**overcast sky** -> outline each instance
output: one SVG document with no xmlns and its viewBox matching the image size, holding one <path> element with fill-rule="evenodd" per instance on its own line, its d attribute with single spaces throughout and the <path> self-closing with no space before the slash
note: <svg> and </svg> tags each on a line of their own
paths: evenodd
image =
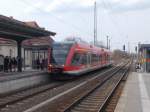
<svg viewBox="0 0 150 112">
<path fill-rule="evenodd" d="M 23 21 L 36 21 L 40 26 L 44 27 L 48 30 L 56 32 L 58 34 L 53 38 L 57 41 L 63 40 L 65 38 L 71 36 L 76 36 L 81 38 L 87 41 L 93 41 L 93 10 L 94 0 L 0 0 L 0 14 L 7 16 L 12 16 L 16 19 Z M 113 49 L 117 48 L 122 49 L 123 44 L 130 42 L 130 47 L 133 49 L 135 45 L 139 42 L 144 43 L 150 43 L 149 36 L 150 38 L 150 0 L 97 0 L 98 14 L 98 40 L 106 43 L 106 36 L 108 35 L 111 39 L 111 45 Z"/>
</svg>

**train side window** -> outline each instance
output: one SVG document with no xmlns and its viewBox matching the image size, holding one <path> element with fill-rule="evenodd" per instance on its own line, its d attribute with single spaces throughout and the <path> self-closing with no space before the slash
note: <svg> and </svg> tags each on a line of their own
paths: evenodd
<svg viewBox="0 0 150 112">
<path fill-rule="evenodd" d="M 106 61 L 108 61 L 108 55 L 106 53 Z"/>
<path fill-rule="evenodd" d="M 98 54 L 96 57 L 97 57 L 96 60 L 98 64 L 100 60 L 99 55 Z"/>
<path fill-rule="evenodd" d="M 102 55 L 100 55 L 99 58 L 100 58 L 100 62 L 102 62 Z"/>
<path fill-rule="evenodd" d="M 81 55 L 77 53 L 76 52 L 72 59 L 72 65 L 79 65 L 80 63 L 80 61 Z"/>
<path fill-rule="evenodd" d="M 98 55 L 94 54 L 92 54 L 92 63 L 94 63 L 98 62 L 99 58 L 98 60 Z"/>
<path fill-rule="evenodd" d="M 105 55 L 103 53 L 101 57 L 103 58 L 101 58 L 102 62 L 105 60 Z"/>
<path fill-rule="evenodd" d="M 82 54 L 82 60 L 81 64 L 86 65 L 87 63 L 87 55 L 86 54 Z"/>
<path fill-rule="evenodd" d="M 75 54 L 72 60 L 72 65 L 82 65 L 80 64 L 86 65 L 87 63 L 87 58 L 86 54 L 82 54 L 76 53 Z"/>
<path fill-rule="evenodd" d="M 107 61 L 107 54 L 103 55 L 105 56 L 105 61 Z"/>
<path fill-rule="evenodd" d="M 106 62 L 106 54 L 104 54 L 104 59 Z"/>
<path fill-rule="evenodd" d="M 92 53 L 88 53 L 87 56 L 87 64 L 91 64 L 92 60 L 90 59 L 92 59 L 91 54 Z"/>
</svg>

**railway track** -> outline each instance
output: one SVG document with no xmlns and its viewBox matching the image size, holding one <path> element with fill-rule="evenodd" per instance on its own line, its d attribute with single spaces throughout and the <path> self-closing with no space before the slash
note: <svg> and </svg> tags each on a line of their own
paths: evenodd
<svg viewBox="0 0 150 112">
<path fill-rule="evenodd" d="M 104 110 L 106 106 L 108 101 L 112 94 L 115 90 L 118 85 L 123 78 L 127 72 L 128 71 L 128 67 L 124 69 L 121 69 L 116 73 L 108 78 L 103 84 L 97 87 L 89 93 L 74 103 L 66 109 L 63 111 L 68 112 L 100 112 L 100 111 L 104 112 Z"/>
<path fill-rule="evenodd" d="M 91 92 L 83 98 L 82 98 L 79 100 L 74 104 L 65 110 L 65 112 L 96 112 L 103 111 L 106 104 L 108 100 L 117 86 L 121 79 L 122 79 L 124 73 L 125 75 L 126 71 L 127 70 L 120 70 L 120 71 L 109 79 L 102 85 Z"/>
<path fill-rule="evenodd" d="M 58 87 L 63 85 L 65 83 L 57 82 L 58 83 L 54 82 L 50 82 L 52 83 L 42 85 L 37 87 L 32 88 L 19 92 L 18 92 L 15 94 L 9 95 L 4 97 L 0 97 L 0 108 L 3 108 L 9 105 L 20 101 L 33 96 L 36 95 L 37 95 L 48 90 Z"/>
<path fill-rule="evenodd" d="M 123 71 L 125 70 L 123 69 L 125 65 L 123 66 L 119 66 L 109 71 L 108 71 L 102 75 L 95 77 L 92 78 L 87 81 L 83 82 L 79 85 L 75 86 L 75 87 L 68 90 L 54 97 L 43 102 L 24 111 L 25 112 L 50 112 L 48 111 L 55 112 L 62 112 L 67 111 L 65 112 L 72 111 L 76 111 L 74 110 L 75 107 L 80 105 L 81 101 L 86 98 L 90 95 L 89 99 L 86 99 L 87 103 L 89 101 L 93 101 L 93 102 L 89 103 L 91 105 L 86 106 L 87 105 L 82 106 L 85 108 L 81 108 L 78 110 L 76 110 L 80 112 L 88 112 L 89 108 L 88 111 L 86 108 L 89 106 L 90 108 L 92 103 L 95 104 L 94 101 L 94 100 L 91 99 L 95 99 L 95 101 L 98 106 L 98 102 L 97 98 L 99 98 L 101 99 L 101 105 L 105 105 L 104 100 L 106 103 L 108 96 L 112 95 L 111 94 L 111 88 L 113 84 L 116 87 L 119 82 L 119 81 L 115 83 L 114 80 L 118 80 L 119 77 L 121 81 L 121 76 L 123 77 L 123 73 L 122 75 L 119 74 L 124 72 Z M 100 90 L 103 96 L 93 96 L 93 98 L 91 94 L 96 90 Z M 102 89 L 98 89 L 99 86 Z M 107 85 L 107 91 L 105 90 L 106 88 Z M 79 111 L 82 109 L 83 111 Z M 104 101 L 102 101 L 103 98 Z M 93 112 L 92 109 L 90 112 L 92 111 Z M 120 75 L 115 75 L 118 74 Z M 105 96 L 106 98 L 103 97 Z M 110 83 L 111 81 L 111 85 Z M 98 93 L 97 91 L 96 93 Z M 110 94 L 108 94 L 109 92 Z M 84 111 L 84 109 L 86 110 Z M 94 112 L 96 112 L 95 110 Z M 116 77 L 113 77 L 114 76 Z M 104 85 L 106 86 L 103 86 Z M 113 93 L 113 90 L 112 91 Z M 103 91 L 105 92 L 102 92 Z"/>
<path fill-rule="evenodd" d="M 113 77 L 100 87 L 95 90 L 91 93 L 86 96 L 86 97 L 81 100 L 79 100 L 79 101 L 76 105 L 72 106 L 68 109 L 64 110 L 67 112 L 78 112 L 76 111 L 85 112 L 96 112 L 100 111 L 104 104 L 108 98 L 107 99 L 107 95 L 110 96 L 107 94 L 110 94 L 113 87 L 114 81 L 120 77 L 118 76 L 114 76 L 116 77 Z"/>
<path fill-rule="evenodd" d="M 75 103 L 75 102 L 84 97 L 93 90 L 93 88 L 95 89 L 98 85 L 103 83 L 103 82 L 108 79 L 107 78 L 112 76 L 112 72 L 113 73 L 115 74 L 116 72 L 122 68 L 122 66 L 117 66 L 119 67 L 116 67 L 108 71 L 103 73 L 103 74 L 96 76 L 81 83 L 72 88 L 69 89 L 43 102 L 24 111 L 27 112 L 48 112 L 50 110 L 53 112 L 61 112 L 66 111 L 66 108 L 68 108 Z M 108 76 L 108 74 L 111 74 L 111 75 Z"/>
<path fill-rule="evenodd" d="M 79 80 L 73 80 L 69 82 L 66 83 L 66 84 L 63 82 L 62 81 L 60 85 L 54 84 L 47 86 L 49 85 L 45 85 L 45 87 L 40 87 L 35 89 L 28 90 L 24 92 L 12 95 L 13 96 L 6 97 L 2 99 L 0 99 L 0 108 L 1 106 L 0 112 L 20 112 L 24 111 L 27 112 L 36 111 L 34 112 L 40 111 L 45 112 L 49 110 L 49 109 L 53 109 L 52 112 L 55 111 L 57 112 L 58 110 L 55 110 L 60 105 L 60 106 L 59 111 L 65 111 L 65 108 L 69 108 L 69 105 L 67 106 L 63 106 L 59 104 L 63 104 L 61 103 L 56 101 L 59 100 L 57 99 L 62 100 L 61 102 L 68 101 L 73 101 L 73 99 L 68 100 L 64 100 L 63 101 L 61 97 L 68 98 L 63 96 L 64 93 L 70 96 L 69 93 L 66 92 L 70 91 L 70 92 L 75 89 L 76 89 L 81 86 L 81 88 L 84 87 L 85 88 L 82 90 L 77 90 L 78 92 L 82 91 L 88 92 L 87 89 L 90 90 L 89 86 L 83 87 L 86 85 L 83 84 L 88 84 L 90 81 L 90 86 L 93 88 L 95 86 L 95 82 L 100 82 L 102 81 L 102 78 L 104 78 L 103 80 L 106 80 L 106 76 L 105 79 L 104 77 L 106 74 L 110 74 L 114 71 L 119 69 L 119 68 L 123 66 L 116 66 L 118 67 L 114 67 L 108 70 L 104 70 L 100 72 L 96 72 L 95 74 L 89 74 L 88 76 L 84 76 L 80 78 L 77 79 Z M 78 96 L 73 96 L 74 99 L 75 97 L 75 101 L 77 101 Z M 83 94 L 78 94 L 75 92 L 74 91 L 74 95 L 85 95 Z M 50 103 L 51 102 L 49 102 L 45 104 L 45 101 L 46 103 L 48 99 L 53 101 Z M 69 102 L 68 103 L 64 103 L 67 104 L 74 104 Z M 47 108 L 48 106 L 46 105 L 49 105 L 49 108 Z M 66 107 L 63 109 L 62 108 L 62 107 Z M 43 104 L 41 107 L 41 103 Z M 55 108 L 51 108 L 51 106 L 53 107 Z M 56 103 L 53 102 L 54 100 Z M 56 98 L 58 97 L 58 99 Z M 57 107 L 56 105 L 57 103 Z M 36 106 L 36 110 L 35 108 Z M 41 109 L 42 107 L 42 111 Z"/>
<path fill-rule="evenodd" d="M 35 89 L 32 89 L 28 91 L 28 90 L 24 92 L 20 92 L 17 94 L 12 95 L 4 98 L 2 99 L 0 99 L 0 103 L 1 107 L 0 111 L 9 112 L 9 111 L 12 112 L 12 109 L 13 111 L 14 112 L 19 112 L 25 110 L 25 109 L 33 106 L 49 98 L 51 98 L 56 95 L 62 92 L 67 90 L 68 89 L 72 88 L 77 85 L 90 78 L 96 75 L 96 73 L 101 73 L 106 72 L 106 71 L 111 68 L 106 69 L 108 68 L 98 71 L 94 74 L 90 74 L 87 76 L 83 76 L 80 78 L 73 80 L 72 80 L 68 82 L 67 80 L 67 83 L 63 81 L 64 82 L 61 82 L 60 86 L 54 87 L 50 89 L 50 88 L 49 87 L 45 86 L 47 87 L 45 88 L 49 88 L 49 89 L 44 89 L 42 91 L 40 87 L 34 90 L 40 91 L 38 93 L 33 90 Z M 17 108 L 17 110 L 16 110 L 13 108 Z"/>
<path fill-rule="evenodd" d="M 128 69 L 128 73 L 127 71 L 126 75 L 124 75 L 124 76 L 120 82 L 120 83 L 112 95 L 110 99 L 107 103 L 107 106 L 106 103 L 103 109 L 104 112 L 114 112 L 117 104 L 122 93 L 124 87 L 127 79 L 130 72 L 131 70 L 132 72 L 133 61 L 132 63 Z"/>
</svg>

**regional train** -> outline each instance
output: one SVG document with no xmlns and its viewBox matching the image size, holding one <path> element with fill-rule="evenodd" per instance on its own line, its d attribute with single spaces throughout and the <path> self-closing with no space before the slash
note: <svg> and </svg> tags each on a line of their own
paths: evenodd
<svg viewBox="0 0 150 112">
<path fill-rule="evenodd" d="M 97 47 L 92 45 L 84 44 L 86 43 L 74 42 L 55 42 L 52 44 L 52 48 L 49 50 L 48 68 L 48 72 L 52 74 L 51 75 L 55 76 L 64 74 L 68 76 L 78 76 L 85 73 L 108 66 L 109 66 L 112 64 L 111 57 L 111 52 L 108 50 L 104 48 Z"/>
</svg>

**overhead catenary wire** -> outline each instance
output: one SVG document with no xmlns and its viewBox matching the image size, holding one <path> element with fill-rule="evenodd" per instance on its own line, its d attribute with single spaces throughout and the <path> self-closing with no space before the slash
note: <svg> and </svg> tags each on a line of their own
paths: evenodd
<svg viewBox="0 0 150 112">
<path fill-rule="evenodd" d="M 121 31 L 119 26 L 117 22 L 116 22 L 111 14 L 109 14 L 107 15 L 111 18 L 109 18 L 112 22 L 116 30 L 121 37 L 124 36 L 124 33 L 121 32 L 123 31 Z M 112 9 L 112 6 L 107 4 L 104 0 L 102 0 L 102 2 L 103 6 L 107 9 Z"/>
<path fill-rule="evenodd" d="M 82 31 L 82 33 L 83 33 L 88 36 L 92 36 L 93 35 L 88 33 L 90 32 L 84 31 L 82 30 L 84 29 L 82 29 L 77 26 L 73 24 L 69 23 L 61 18 L 60 18 L 53 13 L 49 13 L 56 19 L 58 20 L 56 21 L 60 21 L 59 22 L 72 28 L 77 31 L 81 31 L 80 32 Z M 40 8 L 35 6 L 31 3 L 25 0 L 21 0 L 20 2 L 22 2 L 22 3 L 33 7 L 39 11 L 43 13 L 43 10 Z"/>
<path fill-rule="evenodd" d="M 80 16 L 80 20 L 81 19 L 83 23 L 88 24 L 89 24 L 89 21 L 85 18 L 82 17 L 84 16 Z M 71 9 L 70 5 L 67 4 L 63 2 L 63 6 L 67 7 L 67 8 Z"/>
</svg>

